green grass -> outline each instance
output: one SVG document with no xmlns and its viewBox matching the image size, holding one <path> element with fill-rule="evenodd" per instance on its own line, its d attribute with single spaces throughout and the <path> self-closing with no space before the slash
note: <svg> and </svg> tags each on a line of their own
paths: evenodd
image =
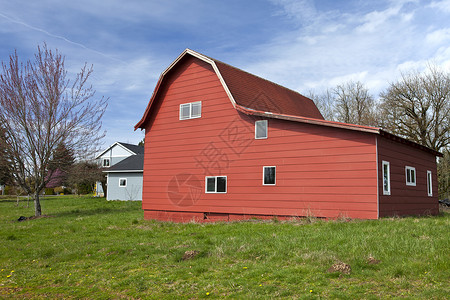
<svg viewBox="0 0 450 300">
<path fill-rule="evenodd" d="M 42 200 L 43 212 L 50 217 L 17 222 L 19 216 L 33 216 L 33 207 L 26 208 L 24 201 L 16 208 L 14 200 L 0 200 L 0 298 L 87 298 L 102 299 L 135 298 L 166 299 L 226 298 L 253 299 L 279 298 L 294 299 L 317 299 L 322 298 L 355 299 L 404 298 L 444 299 L 450 295 L 449 280 L 450 276 L 449 237 L 450 213 L 435 217 L 382 219 L 377 221 L 321 221 L 312 219 L 283 222 L 277 220 L 206 224 L 175 224 L 144 220 L 140 202 L 107 202 L 103 199 L 65 196 Z M 328 269 L 337 261 L 351 265 L 352 274 L 328 273 Z M 199 251 L 198 255 L 190 260 L 182 260 L 184 253 L 191 250 Z M 368 264 L 369 256 L 381 261 L 377 264 Z"/>
</svg>

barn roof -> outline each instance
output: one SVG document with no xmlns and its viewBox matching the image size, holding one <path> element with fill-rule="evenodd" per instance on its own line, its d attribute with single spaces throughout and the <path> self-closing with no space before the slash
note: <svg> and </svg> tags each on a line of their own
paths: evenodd
<svg viewBox="0 0 450 300">
<path fill-rule="evenodd" d="M 135 130 L 139 128 L 143 129 L 154 100 L 165 77 L 176 64 L 187 55 L 189 55 L 211 64 L 227 94 L 231 102 L 235 108 L 248 108 L 267 112 L 285 114 L 319 119 L 323 119 L 323 117 L 312 100 L 292 90 L 219 61 L 189 49 L 186 49 L 161 75 L 145 112 L 142 118 L 135 126 Z"/>
<path fill-rule="evenodd" d="M 312 100 L 292 90 L 219 61 L 187 48 L 161 75 L 144 114 L 142 118 L 135 126 L 135 130 L 139 128 L 144 129 L 145 124 L 150 111 L 160 87 L 165 77 L 175 65 L 187 55 L 190 55 L 210 64 L 218 77 L 223 87 L 235 109 L 245 114 L 271 118 L 281 119 L 298 122 L 344 129 L 377 134 L 399 142 L 404 143 L 431 153 L 437 156 L 442 156 L 442 154 L 429 148 L 403 138 L 394 135 L 376 127 L 365 126 L 329 121 L 325 120 Z"/>
</svg>

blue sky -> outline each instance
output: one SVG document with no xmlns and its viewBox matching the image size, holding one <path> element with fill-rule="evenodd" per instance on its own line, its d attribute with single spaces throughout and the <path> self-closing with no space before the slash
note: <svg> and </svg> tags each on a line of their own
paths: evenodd
<svg viewBox="0 0 450 300">
<path fill-rule="evenodd" d="M 133 130 L 134 125 L 140 120 L 161 72 L 187 47 L 305 94 L 313 91 L 317 93 L 350 80 L 358 80 L 364 83 L 375 97 L 404 72 L 425 69 L 428 63 L 435 64 L 450 72 L 450 0 L 420 1 L 395 0 L 389 1 L 323 1 L 293 0 L 241 1 L 191 0 L 157 1 L 117 0 L 104 1 L 90 0 L 68 1 L 46 0 L 33 1 L 15 0 L 0 0 L 0 60 L 6 61 L 15 48 L 22 59 L 31 58 L 37 46 L 45 42 L 51 48 L 60 50 L 66 57 L 66 67 L 71 74 L 77 72 L 85 62 L 95 65 L 91 82 L 99 95 L 110 97 L 108 109 L 104 116 L 103 126 L 107 131 L 105 147 L 117 141 L 136 143 L 143 139 L 143 132 Z"/>
</svg>

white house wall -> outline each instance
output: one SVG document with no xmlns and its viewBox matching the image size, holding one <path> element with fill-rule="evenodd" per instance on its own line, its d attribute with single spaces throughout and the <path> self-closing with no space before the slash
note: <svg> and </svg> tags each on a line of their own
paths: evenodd
<svg viewBox="0 0 450 300">
<path fill-rule="evenodd" d="M 120 200 L 129 201 L 131 200 L 142 201 L 142 194 L 143 176 L 143 172 L 117 173 L 112 172 L 108 174 L 108 185 L 107 200 Z M 126 177 L 127 181 L 126 187 L 119 187 L 119 180 Z"/>
</svg>

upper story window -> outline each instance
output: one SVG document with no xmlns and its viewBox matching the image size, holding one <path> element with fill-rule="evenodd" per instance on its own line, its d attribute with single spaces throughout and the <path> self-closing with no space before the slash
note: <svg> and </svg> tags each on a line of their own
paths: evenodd
<svg viewBox="0 0 450 300">
<path fill-rule="evenodd" d="M 260 121 L 255 121 L 255 139 L 266 139 L 268 136 L 268 121 L 266 120 L 258 120 Z"/>
<path fill-rule="evenodd" d="M 276 183 L 276 167 L 274 166 L 264 166 L 263 169 L 263 185 L 275 185 Z"/>
<path fill-rule="evenodd" d="M 103 158 L 102 161 L 102 167 L 110 167 L 110 159 L 108 158 Z"/>
<path fill-rule="evenodd" d="M 432 173 L 431 171 L 427 171 L 427 190 L 428 196 L 433 196 L 432 187 Z"/>
<path fill-rule="evenodd" d="M 201 101 L 197 101 L 199 102 L 194 102 L 182 104 L 180 104 L 180 120 L 184 120 L 188 119 L 199 118 L 201 117 Z"/>
<path fill-rule="evenodd" d="M 383 195 L 389 195 L 391 194 L 390 177 L 390 163 L 386 161 L 382 161 L 382 169 L 383 191 Z"/>
<path fill-rule="evenodd" d="M 406 185 L 412 186 L 416 186 L 416 171 L 414 167 L 407 166 L 405 167 L 406 177 Z"/>
</svg>

